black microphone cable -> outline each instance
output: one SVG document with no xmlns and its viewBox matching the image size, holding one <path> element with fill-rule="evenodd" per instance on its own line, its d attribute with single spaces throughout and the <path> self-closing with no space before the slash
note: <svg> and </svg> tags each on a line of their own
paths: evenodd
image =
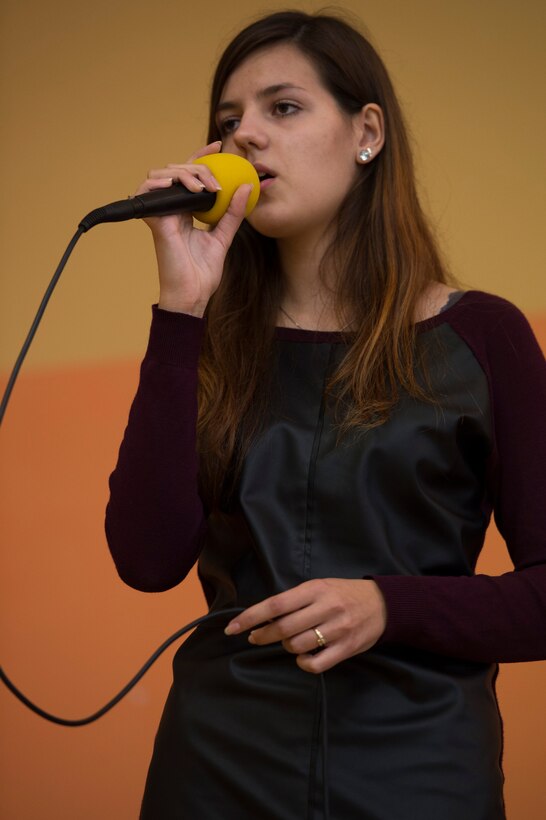
<svg viewBox="0 0 546 820">
<path fill-rule="evenodd" d="M 97 720 L 109 711 L 126 696 L 167 648 L 185 634 L 204 622 L 219 616 L 233 616 L 244 610 L 239 607 L 211 612 L 195 620 L 178 630 L 161 644 L 141 668 L 125 686 L 109 701 L 105 705 L 89 716 L 78 719 L 68 719 L 53 715 L 35 704 L 18 689 L 0 666 L 0 679 L 18 700 L 37 715 L 55 724 L 70 727 L 77 727 L 87 725 Z M 81 235 L 95 225 L 98 221 L 86 225 L 83 219 L 67 247 L 44 294 L 10 375 L 0 403 L 0 427 L 3 420 L 16 381 L 52 295 L 71 254 Z M 319 692 L 321 711 L 323 818 L 329 820 L 328 762 L 327 701 L 324 673 L 320 673 Z"/>
<path fill-rule="evenodd" d="M 112 698 L 106 704 L 90 715 L 80 719 L 69 719 L 57 716 L 43 709 L 31 701 L 9 678 L 0 666 L 0 679 L 18 700 L 25 706 L 33 712 L 44 719 L 55 724 L 67 727 L 78 727 L 90 724 L 103 716 L 121 701 L 142 678 L 168 647 L 185 634 L 206 621 L 222 616 L 230 619 L 245 610 L 241 607 L 235 607 L 211 612 L 196 619 L 178 630 L 161 644 L 128 683 Z M 322 790 L 323 798 L 323 820 L 329 820 L 328 753 L 327 694 L 324 673 L 319 674 L 319 696 L 321 713 L 320 717 Z"/>
<path fill-rule="evenodd" d="M 66 264 L 74 248 L 85 229 L 80 226 L 70 241 L 46 290 L 21 349 L 11 373 L 0 404 L 0 425 L 2 423 L 12 391 L 21 368 L 38 328 L 48 303 L 59 280 Z"/>
<path fill-rule="evenodd" d="M 215 611 L 200 617 L 178 630 L 159 646 L 135 675 L 115 696 L 102 707 L 87 717 L 76 719 L 68 719 L 56 716 L 44 710 L 35 704 L 20 691 L 0 667 L 0 678 L 9 690 L 29 709 L 41 717 L 55 724 L 70 727 L 77 727 L 87 725 L 97 720 L 109 711 L 120 701 L 125 697 L 169 646 L 185 634 L 200 624 L 213 618 L 221 616 L 231 617 L 243 611 L 241 607 Z"/>
</svg>

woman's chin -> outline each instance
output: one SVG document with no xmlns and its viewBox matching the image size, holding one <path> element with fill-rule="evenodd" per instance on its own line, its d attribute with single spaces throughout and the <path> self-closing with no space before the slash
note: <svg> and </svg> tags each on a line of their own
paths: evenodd
<svg viewBox="0 0 546 820">
<path fill-rule="evenodd" d="M 254 211 L 247 219 L 247 221 L 255 231 L 267 238 L 276 239 L 284 239 L 293 236 L 297 231 L 294 221 L 290 221 L 284 218 L 273 218 L 264 214 L 257 214 Z"/>
</svg>

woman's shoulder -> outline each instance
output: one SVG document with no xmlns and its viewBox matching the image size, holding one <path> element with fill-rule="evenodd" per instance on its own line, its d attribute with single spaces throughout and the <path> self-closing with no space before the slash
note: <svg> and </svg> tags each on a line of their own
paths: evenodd
<svg viewBox="0 0 546 820">
<path fill-rule="evenodd" d="M 477 290 L 463 291 L 461 296 L 451 307 L 435 318 L 448 323 L 470 348 L 489 376 L 506 382 L 508 392 L 518 388 L 514 386 L 527 379 L 530 383 L 537 380 L 544 385 L 546 378 L 546 369 L 544 355 L 527 318 L 519 308 L 507 299 L 490 293 Z"/>
<path fill-rule="evenodd" d="M 514 303 L 503 297 L 489 292 L 471 289 L 473 290 L 459 291 L 461 294 L 461 306 L 470 314 L 474 312 L 483 316 L 507 316 L 507 315 L 523 317 L 523 313 Z"/>
<path fill-rule="evenodd" d="M 437 311 L 433 315 L 417 323 L 425 329 L 447 322 L 467 335 L 478 338 L 491 339 L 491 332 L 501 328 L 522 331 L 526 333 L 532 332 L 528 321 L 523 313 L 515 304 L 500 296 L 480 290 L 459 290 L 447 287 L 436 303 L 443 302 Z"/>
</svg>

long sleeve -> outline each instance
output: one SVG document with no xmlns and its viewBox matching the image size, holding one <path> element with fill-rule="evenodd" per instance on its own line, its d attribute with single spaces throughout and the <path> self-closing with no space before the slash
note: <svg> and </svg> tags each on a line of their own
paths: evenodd
<svg viewBox="0 0 546 820">
<path fill-rule="evenodd" d="M 163 591 L 181 582 L 197 559 L 204 522 L 203 508 L 197 491 L 196 421 L 197 417 L 197 368 L 205 321 L 187 315 L 167 312 L 154 307 L 149 345 L 141 367 L 139 387 L 130 411 L 129 420 L 120 449 L 117 466 L 110 479 L 110 498 L 106 513 L 106 533 L 109 546 L 120 577 L 129 585 L 143 591 Z"/>
<path fill-rule="evenodd" d="M 408 576 L 373 576 L 387 603 L 388 623 L 380 643 L 394 642 L 470 660 L 489 662 L 529 661 L 546 659 L 546 368 L 544 357 L 526 320 L 516 308 L 504 300 L 476 292 L 449 320 L 453 328 L 464 339 L 483 369 L 488 379 L 496 443 L 488 466 L 488 492 L 499 531 L 506 541 L 515 570 L 498 577 L 481 575 L 454 577 Z"/>
</svg>

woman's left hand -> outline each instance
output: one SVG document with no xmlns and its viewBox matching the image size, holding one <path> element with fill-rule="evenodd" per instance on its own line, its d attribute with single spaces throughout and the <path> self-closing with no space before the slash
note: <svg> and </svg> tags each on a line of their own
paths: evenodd
<svg viewBox="0 0 546 820">
<path fill-rule="evenodd" d="M 302 670 L 314 673 L 321 673 L 341 662 L 372 647 L 385 631 L 387 616 L 385 601 L 376 583 L 371 580 L 326 578 L 310 580 L 286 591 L 268 598 L 248 608 L 229 623 L 225 631 L 227 635 L 238 634 L 250 629 L 249 642 L 260 646 L 280 641 L 287 651 L 296 655 L 296 662 Z M 323 636 L 326 645 L 321 651 L 314 653 L 320 646 L 320 638 L 315 629 Z"/>
</svg>

